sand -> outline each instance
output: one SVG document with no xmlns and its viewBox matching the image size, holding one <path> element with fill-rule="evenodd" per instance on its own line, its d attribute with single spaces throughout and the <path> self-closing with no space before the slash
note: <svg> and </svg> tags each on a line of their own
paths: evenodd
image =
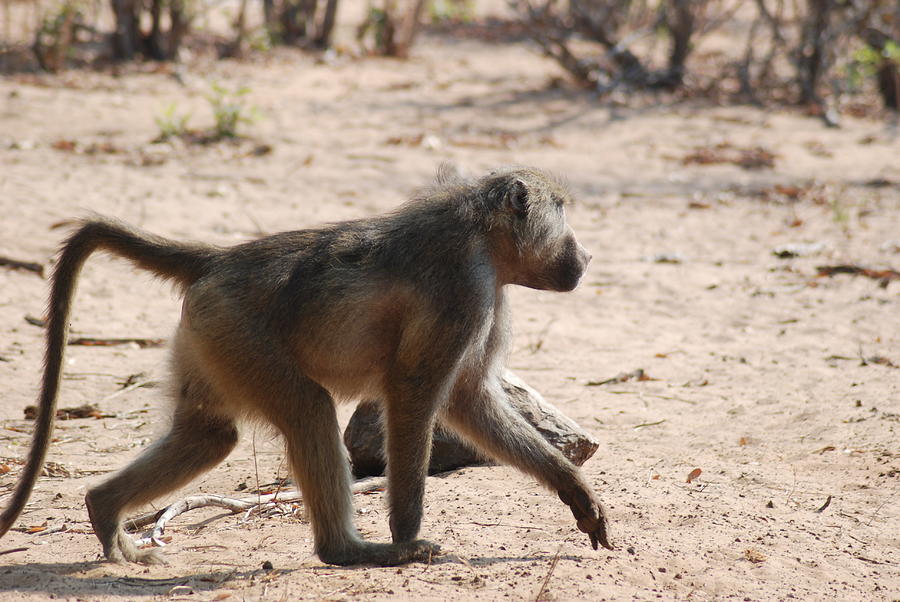
<svg viewBox="0 0 900 602">
<path fill-rule="evenodd" d="M 17 526 L 0 544 L 0 569 L 0 598 L 22 600 L 271 599 L 842 600 L 899 600 L 900 583 L 900 284 L 845 274 L 818 278 L 817 266 L 843 264 L 900 270 L 900 142 L 896 126 L 883 118 L 845 119 L 839 130 L 796 112 L 647 97 L 628 106 L 605 103 L 558 83 L 562 72 L 528 45 L 426 35 L 408 62 L 277 51 L 241 62 L 190 61 L 176 72 L 145 65 L 118 76 L 81 70 L 53 76 L 8 75 L 0 81 L 0 254 L 48 265 L 65 231 L 60 222 L 97 211 L 168 236 L 230 245 L 263 234 L 388 211 L 430 180 L 439 162 L 450 160 L 474 174 L 505 164 L 538 165 L 566 176 L 580 202 L 569 211 L 571 224 L 595 257 L 579 290 L 566 294 L 511 289 L 515 335 L 509 366 L 602 442 L 583 470 L 610 509 L 616 551 L 594 550 L 556 497 L 510 467 L 472 467 L 429 478 L 422 535 L 441 543 L 445 553 L 430 563 L 394 568 L 336 568 L 317 561 L 301 504 L 284 504 L 264 517 L 204 508 L 176 518 L 167 527 L 166 566 L 113 565 L 103 562 L 83 504 L 85 489 L 124 465 L 166 429 L 166 349 L 132 346 L 68 348 L 60 407 L 95 403 L 106 417 L 60 421 L 43 476 Z M 22 408 L 35 402 L 43 350 L 43 330 L 24 319 L 43 316 L 48 282 L 31 272 L 0 268 L 0 426 L 0 492 L 12 488 L 31 439 Z M 84 271 L 72 321 L 72 336 L 168 338 L 181 311 L 175 292 L 122 262 L 95 256 Z M 153 508 L 199 493 L 244 497 L 287 476 L 281 441 L 265 429 L 247 426 L 229 460 Z M 212 81 L 250 88 L 242 102 L 257 108 L 259 119 L 240 126 L 249 139 L 233 144 L 154 143 L 158 118 L 172 102 L 197 130 L 214 123 L 205 95 Z M 367 538 L 389 538 L 384 492 L 356 496 L 357 524 Z M 698 149 L 734 155 L 757 146 L 773 154 L 771 168 L 685 162 Z M 641 368 L 650 380 L 590 384 Z M 790 244 L 800 256 L 777 257 Z M 121 389 L 134 381 L 158 386 Z"/>
</svg>

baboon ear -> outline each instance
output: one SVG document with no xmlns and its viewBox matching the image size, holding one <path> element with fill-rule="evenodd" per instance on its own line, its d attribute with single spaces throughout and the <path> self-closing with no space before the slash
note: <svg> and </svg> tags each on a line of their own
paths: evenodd
<svg viewBox="0 0 900 602">
<path fill-rule="evenodd" d="M 524 217 L 528 209 L 528 190 L 527 186 L 523 180 L 519 178 L 515 178 L 510 184 L 506 196 L 506 204 L 517 216 Z"/>
</svg>

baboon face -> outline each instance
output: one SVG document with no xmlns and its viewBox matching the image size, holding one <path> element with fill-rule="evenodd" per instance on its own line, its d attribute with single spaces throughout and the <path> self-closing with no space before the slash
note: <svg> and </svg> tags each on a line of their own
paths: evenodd
<svg viewBox="0 0 900 602">
<path fill-rule="evenodd" d="M 576 239 L 573 230 L 567 225 L 567 231 L 565 235 L 559 242 L 557 253 L 549 264 L 546 275 L 546 279 L 549 284 L 548 289 L 561 292 L 567 292 L 576 288 L 591 259 L 591 255 L 587 251 Z"/>
<path fill-rule="evenodd" d="M 572 229 L 566 222 L 565 211 L 566 205 L 572 203 L 571 194 L 564 184 L 545 174 L 532 170 L 515 170 L 503 175 L 499 184 L 505 233 L 513 247 L 506 260 L 509 264 L 504 271 L 508 280 L 512 283 L 536 289 L 564 292 L 571 291 L 577 286 L 591 259 L 591 255 L 577 240 Z"/>
</svg>

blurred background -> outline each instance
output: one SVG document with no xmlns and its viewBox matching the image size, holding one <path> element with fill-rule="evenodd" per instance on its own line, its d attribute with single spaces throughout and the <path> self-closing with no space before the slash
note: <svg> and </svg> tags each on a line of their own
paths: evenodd
<svg viewBox="0 0 900 602">
<path fill-rule="evenodd" d="M 614 0 L 143 0 L 2 0 L 0 39 L 0 69 L 6 72 L 43 70 L 53 72 L 76 66 L 121 67 L 131 61 L 191 61 L 198 56 L 239 59 L 287 46 L 329 55 L 409 57 L 421 36 L 442 36 L 450 39 L 476 36 L 500 43 L 528 42 L 533 48 L 559 64 L 566 75 L 566 85 L 590 90 L 600 97 L 648 90 L 742 102 L 802 104 L 832 123 L 842 110 L 860 114 L 884 107 L 897 111 L 900 86 L 900 4 L 893 0 L 672 0 L 650 1 Z"/>
</svg>

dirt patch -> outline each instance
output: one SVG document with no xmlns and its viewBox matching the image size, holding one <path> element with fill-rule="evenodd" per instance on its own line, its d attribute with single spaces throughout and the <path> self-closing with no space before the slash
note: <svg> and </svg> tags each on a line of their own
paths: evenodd
<svg viewBox="0 0 900 602">
<path fill-rule="evenodd" d="M 2 541 L 0 561 L 0 597 L 39 600 L 50 596 L 86 599 L 501 599 L 897 599 L 900 588 L 900 321 L 900 282 L 842 275 L 821 277 L 819 265 L 862 266 L 883 275 L 900 268 L 900 147 L 895 126 L 847 118 L 841 129 L 825 129 L 820 121 L 785 112 L 666 103 L 634 109 L 604 106 L 557 85 L 560 71 L 526 45 L 425 36 L 412 61 L 335 59 L 326 61 L 282 51 L 243 63 L 191 64 L 178 74 L 134 72 L 117 77 L 76 71 L 55 77 L 0 79 L 0 256 L 47 266 L 64 232 L 53 225 L 94 210 L 163 234 L 229 245 L 259 234 L 385 212 L 428 182 L 440 161 L 451 160 L 476 173 L 500 164 L 534 164 L 564 174 L 579 198 L 570 220 L 595 259 L 581 288 L 568 295 L 512 290 L 516 336 L 510 367 L 602 442 L 584 470 L 610 508 L 618 551 L 593 551 L 560 501 L 511 468 L 476 466 L 429 478 L 423 532 L 447 551 L 428 566 L 341 569 L 321 564 L 312 553 L 310 528 L 296 502 L 264 517 L 210 509 L 185 514 L 168 524 L 167 566 L 149 568 L 103 564 L 82 501 L 85 488 L 126 463 L 165 429 L 164 388 L 132 385 L 166 380 L 166 349 L 138 343 L 168 338 L 180 314 L 176 294 L 120 262 L 93 257 L 84 271 L 73 317 L 72 337 L 125 343 L 69 347 L 60 406 L 93 405 L 89 418 L 60 421 L 49 459 L 59 468 L 42 477 L 18 527 Z M 47 289 L 37 272 L 0 266 L 0 373 L 6 400 L 0 411 L 0 489 L 10 490 L 28 446 L 31 424 L 22 413 L 35 397 L 43 350 L 41 320 Z M 248 425 L 239 448 L 223 464 L 156 508 L 190 494 L 241 495 L 287 476 L 280 440 Z M 243 86 L 262 118 L 242 126 L 250 140 L 199 145 L 178 138 L 162 143 L 156 120 L 172 103 L 200 129 L 213 127 L 207 96 L 212 80 L 234 89 Z M 389 538 L 384 492 L 357 495 L 357 524 L 370 539 Z M 761 169 L 743 169 L 738 161 L 681 161 L 697 149 L 762 149 L 778 158 Z M 774 249 L 793 244 L 804 252 L 780 257 Z M 617 378 L 639 369 L 651 378 Z"/>
</svg>

